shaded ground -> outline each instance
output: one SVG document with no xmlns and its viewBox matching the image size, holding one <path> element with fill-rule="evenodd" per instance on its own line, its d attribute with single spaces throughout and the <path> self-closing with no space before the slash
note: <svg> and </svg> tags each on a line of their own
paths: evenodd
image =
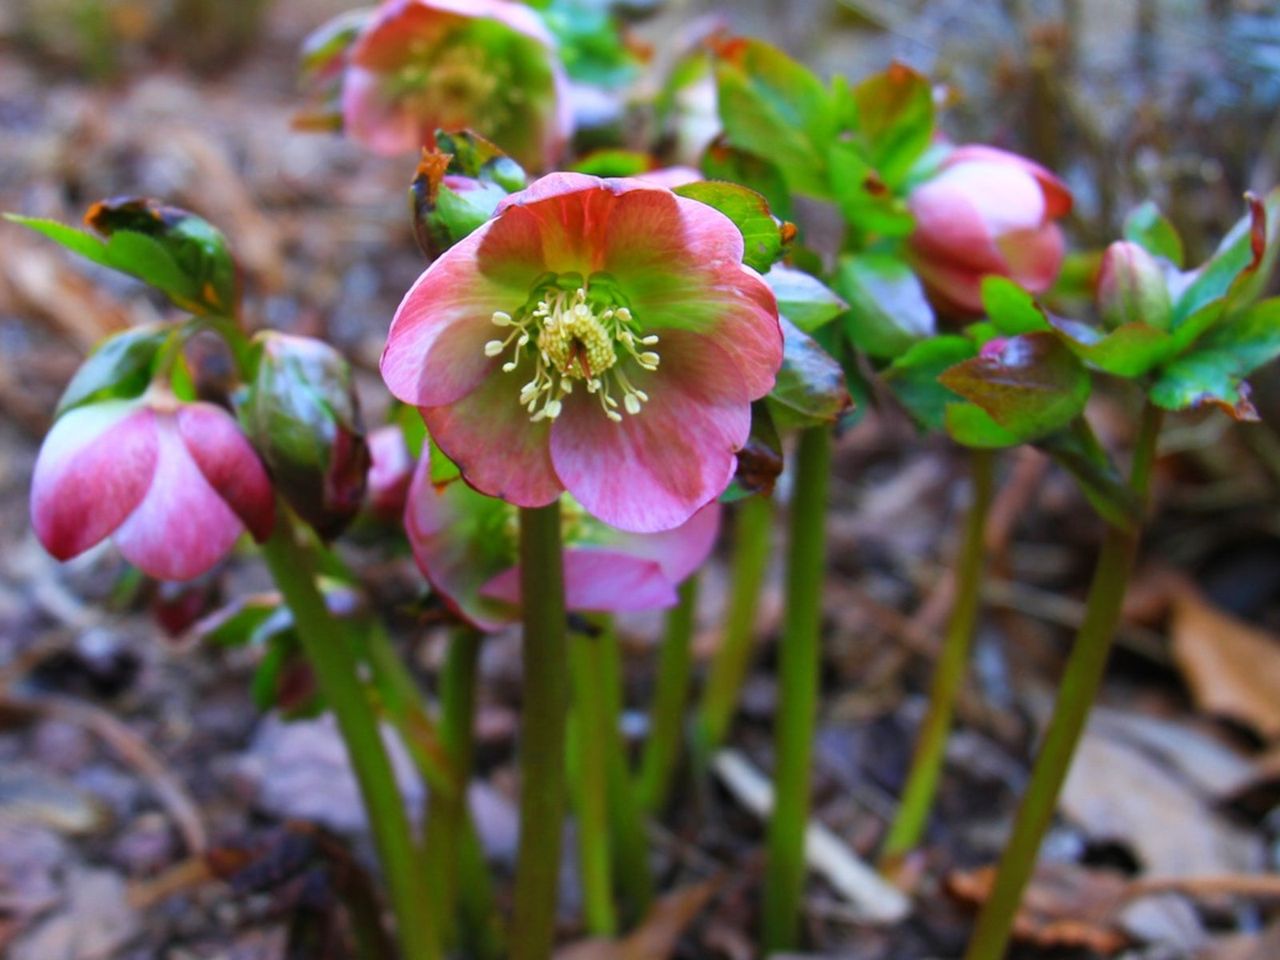
<svg viewBox="0 0 1280 960">
<path fill-rule="evenodd" d="M 165 309 L 129 283 L 6 227 L 0 230 L 0 843 L 0 951 L 19 960 L 55 958 L 281 958 L 291 917 L 320 924 L 347 846 L 279 828 L 290 817 L 321 824 L 366 856 L 362 822 L 336 741 L 323 721 L 286 725 L 250 703 L 254 653 L 185 646 L 168 639 L 153 613 L 154 586 L 133 582 L 108 548 L 61 568 L 29 534 L 25 497 L 34 454 L 59 392 L 86 349 L 106 331 Z M 1258 382 L 1264 424 L 1241 429 L 1214 415 L 1181 420 L 1169 430 L 1156 484 L 1156 511 L 1116 658 L 1044 857 L 1052 866 L 1024 927 L 1026 956 L 1087 949 L 1149 957 L 1261 960 L 1280 955 L 1274 922 L 1280 722 L 1280 411 L 1274 377 Z M 293 50 L 325 10 L 293 1 L 276 6 L 249 58 L 206 81 L 147 59 L 122 78 L 96 86 L 38 56 L 0 57 L 0 208 L 73 221 L 93 199 L 123 192 L 159 195 L 205 214 L 228 232 L 247 275 L 250 321 L 329 336 L 361 365 L 368 420 L 378 422 L 385 401 L 374 366 L 394 304 L 423 266 L 404 216 L 405 163 L 370 159 L 335 138 L 290 133 Z M 825 66 L 849 70 L 897 52 L 967 83 L 959 127 L 1057 161 L 1082 196 L 1083 236 L 1102 236 L 1145 183 L 1198 239 L 1235 218 L 1239 190 L 1271 177 L 1268 129 L 1252 120 L 1267 94 L 1261 83 L 1232 101 L 1251 60 L 1232 57 L 1229 70 L 1185 53 L 1213 46 L 1205 7 L 1166 3 L 1149 64 L 1137 56 L 1144 35 L 1135 21 L 1108 32 L 1095 4 L 1065 4 L 1083 17 L 1073 45 L 1042 25 L 1023 44 L 996 5 L 979 5 L 964 39 L 998 52 L 993 72 L 973 52 L 950 59 L 951 4 L 901 23 L 890 4 L 849 4 L 881 27 L 868 35 L 848 11 L 827 36 L 824 17 L 787 14 L 778 28 Z M 909 920 L 888 930 L 865 925 L 829 878 L 811 884 L 806 925 L 814 955 L 871 960 L 958 956 L 986 866 L 998 853 L 1079 607 L 1100 529 L 1068 480 L 1029 452 L 1006 458 L 988 537 L 994 573 L 968 692 L 925 856 L 910 865 L 917 901 Z M 903 776 L 950 590 L 945 571 L 965 493 L 963 457 L 943 443 L 921 443 L 900 415 L 876 410 L 840 441 L 831 506 L 822 720 L 815 772 L 816 815 L 851 853 L 873 855 Z M 688 779 L 652 841 L 664 890 L 718 878 L 673 955 L 748 959 L 762 864 L 760 826 L 738 790 Z M 514 854 L 513 755 L 518 716 L 519 643 L 501 635 L 485 648 L 476 809 L 492 862 L 504 876 Z M 351 544 L 428 685 L 433 683 L 442 636 L 407 613 L 421 588 L 412 563 L 369 534 Z M 777 577 L 764 597 L 759 668 L 752 675 L 732 746 L 754 768 L 769 771 Z M 626 622 L 629 729 L 642 736 L 657 619 Z M 230 887 L 191 869 L 193 853 L 248 844 L 267 852 L 261 874 Z M 201 585 L 208 603 L 267 585 L 261 568 L 246 555 Z M 725 575 L 719 561 L 707 575 L 699 653 L 712 652 Z M 1100 397 L 1090 414 L 1107 443 L 1124 450 L 1128 431 L 1119 398 Z M 1093 71 L 1088 82 L 1043 86 L 1045 49 Z M 1100 105 L 1050 128 L 1028 122 L 1066 99 Z M 563 900 L 565 939 L 573 939 L 576 892 L 570 875 Z M 1262 28 L 1225 40 L 1267 52 Z M 776 10 L 752 4 L 737 12 L 748 28 Z M 1223 163 L 1208 169 L 1198 151 L 1221 151 Z M 1111 195 L 1088 188 L 1105 168 Z"/>
</svg>

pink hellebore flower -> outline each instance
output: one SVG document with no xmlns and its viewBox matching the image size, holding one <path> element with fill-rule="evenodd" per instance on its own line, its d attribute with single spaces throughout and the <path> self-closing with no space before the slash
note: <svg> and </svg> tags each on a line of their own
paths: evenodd
<svg viewBox="0 0 1280 960">
<path fill-rule="evenodd" d="M 115 400 L 74 408 L 60 417 L 44 441 L 35 466 L 30 509 L 37 536 L 52 555 L 61 560 L 71 559 L 111 535 L 124 557 L 152 577 L 169 580 L 188 580 L 212 568 L 230 549 L 246 526 L 259 542 L 270 536 L 274 522 L 274 493 L 263 465 L 231 415 L 209 402 L 182 403 L 173 398 L 153 395 L 136 400 Z"/>
<path fill-rule="evenodd" d="M 999 275 L 1011 278 L 1032 293 L 1042 293 L 1052 285 L 1058 274 L 1064 256 L 1064 241 L 1056 220 L 1068 214 L 1072 206 L 1072 197 L 1064 184 L 1047 170 L 1026 158 L 988 146 L 972 145 L 955 148 L 946 158 L 938 174 L 914 189 L 907 200 L 917 222 L 911 241 L 913 261 L 939 308 L 961 315 L 981 314 L 981 280 L 986 275 Z"/>
<path fill-rule="evenodd" d="M 351 48 L 343 82 L 342 105 L 344 129 L 358 142 L 385 156 L 407 153 L 433 143 L 435 130 L 469 128 L 491 140 L 524 165 L 538 170 L 551 166 L 573 129 L 564 76 L 558 61 L 555 40 L 532 9 L 510 0 L 386 0 Z"/>
<path fill-rule="evenodd" d="M 373 430 L 367 438 L 371 460 L 366 487 L 369 506 L 377 516 L 390 520 L 400 517 L 403 513 L 406 496 L 414 470 L 414 463 L 402 430 L 398 425 L 390 424 Z"/>
<path fill-rule="evenodd" d="M 424 453 L 415 471 L 404 514 L 406 530 L 418 567 L 450 609 L 480 629 L 495 630 L 520 618 L 520 581 L 517 513 L 510 504 L 479 494 L 458 480 L 438 487 L 431 482 L 429 457 Z M 626 533 L 593 520 L 568 497 L 562 503 L 566 608 L 583 612 L 625 612 L 669 607 L 677 603 L 676 587 L 706 561 L 718 534 L 721 506 L 714 500 L 674 530 L 651 534 Z"/>
<path fill-rule="evenodd" d="M 474 488 L 522 507 L 545 506 L 567 490 L 589 514 L 624 531 L 651 532 L 676 528 L 725 489 L 735 473 L 735 454 L 749 438 L 750 403 L 771 391 L 782 359 L 782 338 L 774 295 L 758 274 L 742 264 L 743 239 L 733 222 L 713 208 L 635 179 L 604 180 L 580 174 L 552 174 L 502 202 L 490 221 L 436 260 L 408 292 L 393 320 L 380 369 L 393 394 L 420 409 L 431 436 Z"/>
</svg>

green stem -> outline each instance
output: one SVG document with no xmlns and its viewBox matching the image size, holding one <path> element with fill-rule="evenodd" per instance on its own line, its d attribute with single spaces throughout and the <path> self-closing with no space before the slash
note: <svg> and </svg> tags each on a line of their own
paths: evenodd
<svg viewBox="0 0 1280 960">
<path fill-rule="evenodd" d="M 819 683 L 822 601 L 825 559 L 825 511 L 830 459 L 830 432 L 825 426 L 806 429 L 800 436 L 790 520 L 785 619 L 779 650 L 779 696 L 775 735 L 776 804 L 767 830 L 767 862 L 763 910 L 763 939 L 766 952 L 793 950 L 797 944 L 805 868 L 804 838 L 810 809 L 810 775 Z"/>
<path fill-rule="evenodd" d="M 457 942 L 460 847 L 468 825 L 467 786 L 471 776 L 474 743 L 473 732 L 476 670 L 481 637 L 470 629 L 458 628 L 451 637 L 441 680 L 441 740 L 448 757 L 453 781 L 451 790 L 432 789 L 425 828 L 426 867 L 430 872 L 435 900 L 438 904 L 442 939 L 447 945 Z"/>
<path fill-rule="evenodd" d="M 549 960 L 554 940 L 565 793 L 564 776 L 568 669 L 559 501 L 546 507 L 520 509 L 520 550 L 523 621 L 524 697 L 521 740 L 520 833 L 517 857 L 511 953 L 512 960 Z"/>
<path fill-rule="evenodd" d="M 974 449 L 971 453 L 971 500 L 957 564 L 955 598 L 940 657 L 935 670 L 928 707 L 918 738 L 911 768 L 896 817 L 888 834 L 881 853 L 881 869 L 890 870 L 919 844 L 933 806 L 957 699 L 963 687 L 980 601 L 984 554 L 984 532 L 994 484 L 994 452 Z"/>
<path fill-rule="evenodd" d="M 601 654 L 601 673 L 599 681 L 604 694 L 611 742 L 608 771 L 609 789 L 609 820 L 618 886 L 624 905 L 623 916 L 628 925 L 638 922 L 649 910 L 654 893 L 649 863 L 649 847 L 630 767 L 627 748 L 621 728 L 623 701 L 622 683 L 623 667 L 616 634 L 611 618 L 601 620 L 601 633 L 597 640 Z"/>
<path fill-rule="evenodd" d="M 769 561 L 774 510 L 773 501 L 763 496 L 752 496 L 736 505 L 734 546 L 728 607 L 722 638 L 711 664 L 695 722 L 694 741 L 701 761 L 709 758 L 723 743 L 737 709 L 741 690 L 753 657 L 758 605 Z"/>
<path fill-rule="evenodd" d="M 666 805 L 679 758 L 684 729 L 685 712 L 692 678 L 692 647 L 698 591 L 698 578 L 696 573 L 679 586 L 679 603 L 668 613 L 665 634 L 659 653 L 658 678 L 650 719 L 650 733 L 639 774 L 638 791 L 642 808 L 651 815 L 660 812 Z"/>
<path fill-rule="evenodd" d="M 1066 665 L 1053 714 L 1038 755 L 1011 834 L 1000 861 L 994 887 L 979 916 L 964 960 L 999 960 L 1007 948 L 1022 895 L 1034 871 L 1042 840 L 1052 821 L 1059 793 L 1103 677 L 1142 530 L 1137 524 L 1131 529 L 1109 527 L 1101 548 L 1087 600 L 1085 615 Z M 1144 409 L 1129 484 L 1139 501 L 1145 504 L 1162 416 L 1160 410 L 1149 403 Z"/>
<path fill-rule="evenodd" d="M 357 660 L 348 642 L 348 631 L 331 619 L 315 581 L 314 558 L 299 545 L 291 516 L 281 503 L 276 530 L 262 548 L 264 559 L 293 615 L 295 627 L 325 700 L 335 716 L 360 788 L 387 883 L 404 960 L 436 960 L 442 956 L 432 913 L 425 873 L 418 868 L 416 841 L 376 718 L 359 679 Z"/>
<path fill-rule="evenodd" d="M 580 871 L 587 930 L 594 936 L 611 937 L 617 932 L 617 918 L 613 895 L 613 859 L 610 840 L 608 764 L 613 740 L 609 726 L 614 719 L 609 714 L 603 672 L 604 660 L 598 639 L 577 633 L 570 638 L 570 657 L 573 679 L 573 728 L 571 741 L 575 749 L 574 773 Z"/>
</svg>

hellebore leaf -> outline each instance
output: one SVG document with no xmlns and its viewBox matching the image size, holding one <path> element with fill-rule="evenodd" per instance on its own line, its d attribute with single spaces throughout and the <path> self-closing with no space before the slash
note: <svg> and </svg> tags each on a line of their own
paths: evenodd
<svg viewBox="0 0 1280 960">
<path fill-rule="evenodd" d="M 528 183 L 527 174 L 519 164 L 495 144 L 471 130 L 454 131 L 437 130 L 435 134 L 436 151 L 449 155 L 448 172 L 496 184 L 509 193 L 523 189 Z"/>
<path fill-rule="evenodd" d="M 1256 304 L 1231 317 L 1196 343 L 1192 351 L 1175 360 L 1163 369 L 1151 390 L 1151 398 L 1158 406 L 1175 410 L 1211 403 L 1221 407 L 1238 420 L 1255 420 L 1259 418 L 1248 396 L 1248 387 L 1243 378 L 1280 355 L 1280 298 L 1273 298 Z"/>
<path fill-rule="evenodd" d="M 1051 328 L 1044 312 L 1037 303 L 1034 296 L 1010 279 L 995 275 L 988 275 L 982 279 L 981 294 L 984 311 L 991 322 L 1000 333 L 1009 336 L 1045 331 Z"/>
<path fill-rule="evenodd" d="M 573 171 L 601 177 L 628 177 L 640 175 L 654 168 L 654 158 L 648 153 L 617 148 L 595 150 L 579 160 L 572 167 Z"/>
<path fill-rule="evenodd" d="M 500 201 L 510 193 L 525 186 L 527 178 L 522 168 L 493 144 L 471 131 L 452 133 L 436 131 L 436 148 L 423 151 L 409 190 L 409 198 L 415 237 L 425 255 L 433 260 L 486 222 Z"/>
<path fill-rule="evenodd" d="M 235 269 L 224 236 L 208 222 L 183 210 L 148 199 L 124 198 L 96 203 L 85 216 L 86 223 L 105 236 L 105 240 L 56 221 L 6 214 L 6 219 L 34 230 L 63 246 L 99 264 L 128 274 L 164 292 L 180 308 L 200 315 L 234 316 L 239 301 Z"/>
<path fill-rule="evenodd" d="M 1097 439 L 1087 421 L 1079 416 L 1065 429 L 1036 440 L 1035 446 L 1048 454 L 1075 478 L 1086 498 L 1105 521 L 1123 529 L 1131 529 L 1141 521 L 1141 508 L 1138 500 Z"/>
<path fill-rule="evenodd" d="M 996 423 L 987 412 L 975 404 L 968 402 L 954 402 L 946 404 L 945 415 L 945 429 L 954 441 L 964 446 L 981 449 L 999 449 L 1017 445 L 1018 437 Z"/>
<path fill-rule="evenodd" d="M 828 354 L 810 337 L 798 328 L 785 315 L 780 318 L 784 337 L 784 358 L 774 389 L 768 396 L 773 419 L 779 430 L 834 423 L 852 403 L 840 364 Z"/>
<path fill-rule="evenodd" d="M 1185 254 L 1182 240 L 1176 229 L 1153 202 L 1148 201 L 1131 211 L 1125 221 L 1123 230 L 1125 239 L 1137 243 L 1153 255 L 1165 259 L 1181 270 L 1184 265 Z"/>
<path fill-rule="evenodd" d="M 150 382 L 156 355 L 172 331 L 163 327 L 149 326 L 129 329 L 114 335 L 101 342 L 82 364 L 64 391 L 56 410 L 57 417 L 82 404 L 104 400 L 133 398 L 142 394 Z"/>
<path fill-rule="evenodd" d="M 710 180 L 721 180 L 744 185 L 763 195 L 776 215 L 784 219 L 792 216 L 791 196 L 783 173 L 776 164 L 757 155 L 732 146 L 720 134 L 705 150 L 701 160 L 702 173 Z"/>
<path fill-rule="evenodd" d="M 826 162 L 828 146 L 836 133 L 832 95 L 817 76 L 776 48 L 758 39 L 736 38 L 721 42 L 715 49 L 714 67 L 720 116 L 729 144 L 773 161 L 779 166 L 792 191 L 824 200 L 830 196 Z"/>
<path fill-rule="evenodd" d="M 915 223 L 904 198 L 893 191 L 859 145 L 844 141 L 831 144 L 828 152 L 833 196 L 850 230 L 866 244 L 876 237 L 904 237 L 911 233 Z"/>
<path fill-rule="evenodd" d="M 1046 435 L 1066 425 L 1082 412 L 1090 390 L 1090 378 L 1082 363 L 1051 333 L 1032 333 L 989 343 L 980 355 L 951 367 L 938 378 L 943 385 L 986 411 L 994 421 L 1022 442 Z"/>
<path fill-rule="evenodd" d="M 885 182 L 892 187 L 899 187 L 932 140 L 934 129 L 933 89 L 925 76 L 900 63 L 894 63 L 887 69 L 871 76 L 846 91 L 842 86 L 836 89 L 837 102 L 846 99 L 851 111 L 852 127 L 868 158 Z"/>
<path fill-rule="evenodd" d="M 605 88 L 619 88 L 635 77 L 639 67 L 637 56 L 626 44 L 611 9 L 612 5 L 585 0 L 539 0 L 530 4 L 538 10 L 559 43 L 558 52 L 566 71 L 573 80 Z"/>
<path fill-rule="evenodd" d="M 1061 335 L 1062 342 L 1078 357 L 1106 373 L 1125 378 L 1139 378 L 1166 361 L 1176 350 L 1174 339 L 1163 330 L 1137 322 L 1124 324 L 1105 334 L 1090 326 L 1062 318 L 1055 317 L 1052 321 L 1054 330 Z"/>
<path fill-rule="evenodd" d="M 764 196 L 743 186 L 719 181 L 699 181 L 676 188 L 674 192 L 681 196 L 701 202 L 718 210 L 732 220 L 742 234 L 745 245 L 743 263 L 763 274 L 769 271 L 772 264 L 783 256 L 785 246 L 794 237 L 794 226 L 775 219 Z"/>
<path fill-rule="evenodd" d="M 941 430 L 945 426 L 947 406 L 957 401 L 957 395 L 939 380 L 940 375 L 957 364 L 973 358 L 977 348 L 967 337 L 956 335 L 940 335 L 914 344 L 887 368 L 883 377 L 885 383 L 907 410 L 919 427 L 925 430 Z"/>
<path fill-rule="evenodd" d="M 719 498 L 721 502 L 733 502 L 755 494 L 771 496 L 775 483 L 782 472 L 784 464 L 782 444 L 766 398 L 752 403 L 751 430 L 746 444 L 737 452 L 737 465 L 734 479 L 726 490 Z"/>
<path fill-rule="evenodd" d="M 779 312 L 804 332 L 810 333 L 823 326 L 848 309 L 848 305 L 833 291 L 809 273 L 780 264 L 775 264 L 764 277 L 774 293 L 778 303 Z"/>
<path fill-rule="evenodd" d="M 1251 194 L 1246 195 L 1250 211 L 1225 237 L 1212 257 L 1192 274 L 1190 281 L 1175 302 L 1171 325 L 1180 352 L 1211 327 L 1230 309 L 1245 306 L 1258 295 L 1269 276 L 1275 259 L 1277 234 L 1280 230 L 1280 188 L 1276 188 L 1263 201 Z"/>
<path fill-rule="evenodd" d="M 882 253 L 863 253 L 841 256 L 833 283 L 837 291 L 848 301 L 850 309 L 842 324 L 849 339 L 860 350 L 873 358 L 888 359 L 897 357 L 916 343 L 935 332 L 935 316 L 917 276 L 899 257 Z"/>
</svg>

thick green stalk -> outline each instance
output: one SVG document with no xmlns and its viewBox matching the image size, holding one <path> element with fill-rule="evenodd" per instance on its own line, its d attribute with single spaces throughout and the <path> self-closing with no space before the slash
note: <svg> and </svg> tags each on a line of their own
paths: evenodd
<svg viewBox="0 0 1280 960">
<path fill-rule="evenodd" d="M 752 660 L 758 607 L 770 555 L 774 505 L 772 500 L 762 496 L 753 496 L 736 505 L 730 592 L 722 639 L 711 664 L 695 722 L 695 742 L 701 759 L 706 760 L 722 745 L 737 709 L 741 690 Z"/>
<path fill-rule="evenodd" d="M 605 696 L 606 713 L 609 719 L 607 729 L 611 736 L 608 773 L 609 789 L 609 818 L 618 890 L 622 899 L 624 924 L 633 924 L 646 914 L 652 902 L 654 893 L 649 863 L 649 846 L 634 784 L 627 749 L 621 728 L 623 667 L 616 634 L 611 619 L 603 618 L 598 641 L 601 658 L 600 684 Z"/>
<path fill-rule="evenodd" d="M 919 733 L 912 764 L 897 814 L 881 850 L 881 869 L 891 870 L 903 856 L 918 847 L 933 806 L 957 699 L 963 686 L 979 607 L 983 572 L 985 523 L 993 492 L 995 454 L 991 451 L 973 450 L 971 454 L 971 500 L 956 568 L 955 599 L 939 660 L 936 666 L 926 715 Z"/>
<path fill-rule="evenodd" d="M 275 533 L 262 547 L 263 556 L 293 616 L 295 627 L 322 694 L 335 717 L 360 788 L 387 883 L 404 960 L 436 960 L 442 956 L 425 876 L 417 860 L 418 847 L 375 715 L 359 679 L 357 658 L 349 645 L 348 631 L 331 618 L 315 582 L 315 559 L 299 545 L 291 516 L 281 503 Z"/>
<path fill-rule="evenodd" d="M 568 692 L 568 666 L 559 501 L 542 508 L 520 509 L 520 551 L 523 622 L 524 699 L 521 732 L 520 836 L 517 856 L 514 912 L 510 947 L 512 960 L 549 960 L 554 941 L 565 794 L 565 732 Z"/>
<path fill-rule="evenodd" d="M 665 807 L 679 759 L 684 730 L 685 713 L 692 677 L 692 648 L 698 592 L 698 578 L 696 573 L 679 586 L 679 603 L 668 613 L 665 634 L 659 653 L 658 678 L 650 719 L 650 731 L 639 774 L 638 791 L 642 808 L 650 814 L 656 814 Z"/>
<path fill-rule="evenodd" d="M 1087 599 L 1085 614 L 1066 666 L 1053 713 L 998 869 L 994 887 L 979 916 L 964 960 L 998 960 L 1005 954 L 1022 895 L 1034 871 L 1042 840 L 1052 821 L 1059 794 L 1103 676 L 1139 542 L 1140 525 L 1127 529 L 1109 527 L 1101 549 Z M 1162 417 L 1161 411 L 1148 403 L 1143 413 L 1129 484 L 1140 502 L 1145 502 Z"/>
<path fill-rule="evenodd" d="M 784 626 L 779 651 L 779 695 L 775 734 L 775 808 L 768 824 L 763 913 L 763 940 L 766 953 L 794 950 L 797 945 L 805 869 L 804 837 L 810 810 L 810 774 L 819 685 L 822 606 L 825 559 L 825 512 L 830 462 L 830 430 L 825 427 L 808 428 L 800 435 L 790 525 Z"/>
<path fill-rule="evenodd" d="M 594 936 L 613 937 L 618 930 L 613 891 L 613 857 L 611 849 L 608 768 L 613 739 L 609 725 L 615 719 L 609 715 L 603 670 L 604 660 L 598 639 L 576 632 L 569 641 L 573 680 L 572 747 L 575 751 L 574 775 L 579 863 L 586 928 Z"/>
</svg>

